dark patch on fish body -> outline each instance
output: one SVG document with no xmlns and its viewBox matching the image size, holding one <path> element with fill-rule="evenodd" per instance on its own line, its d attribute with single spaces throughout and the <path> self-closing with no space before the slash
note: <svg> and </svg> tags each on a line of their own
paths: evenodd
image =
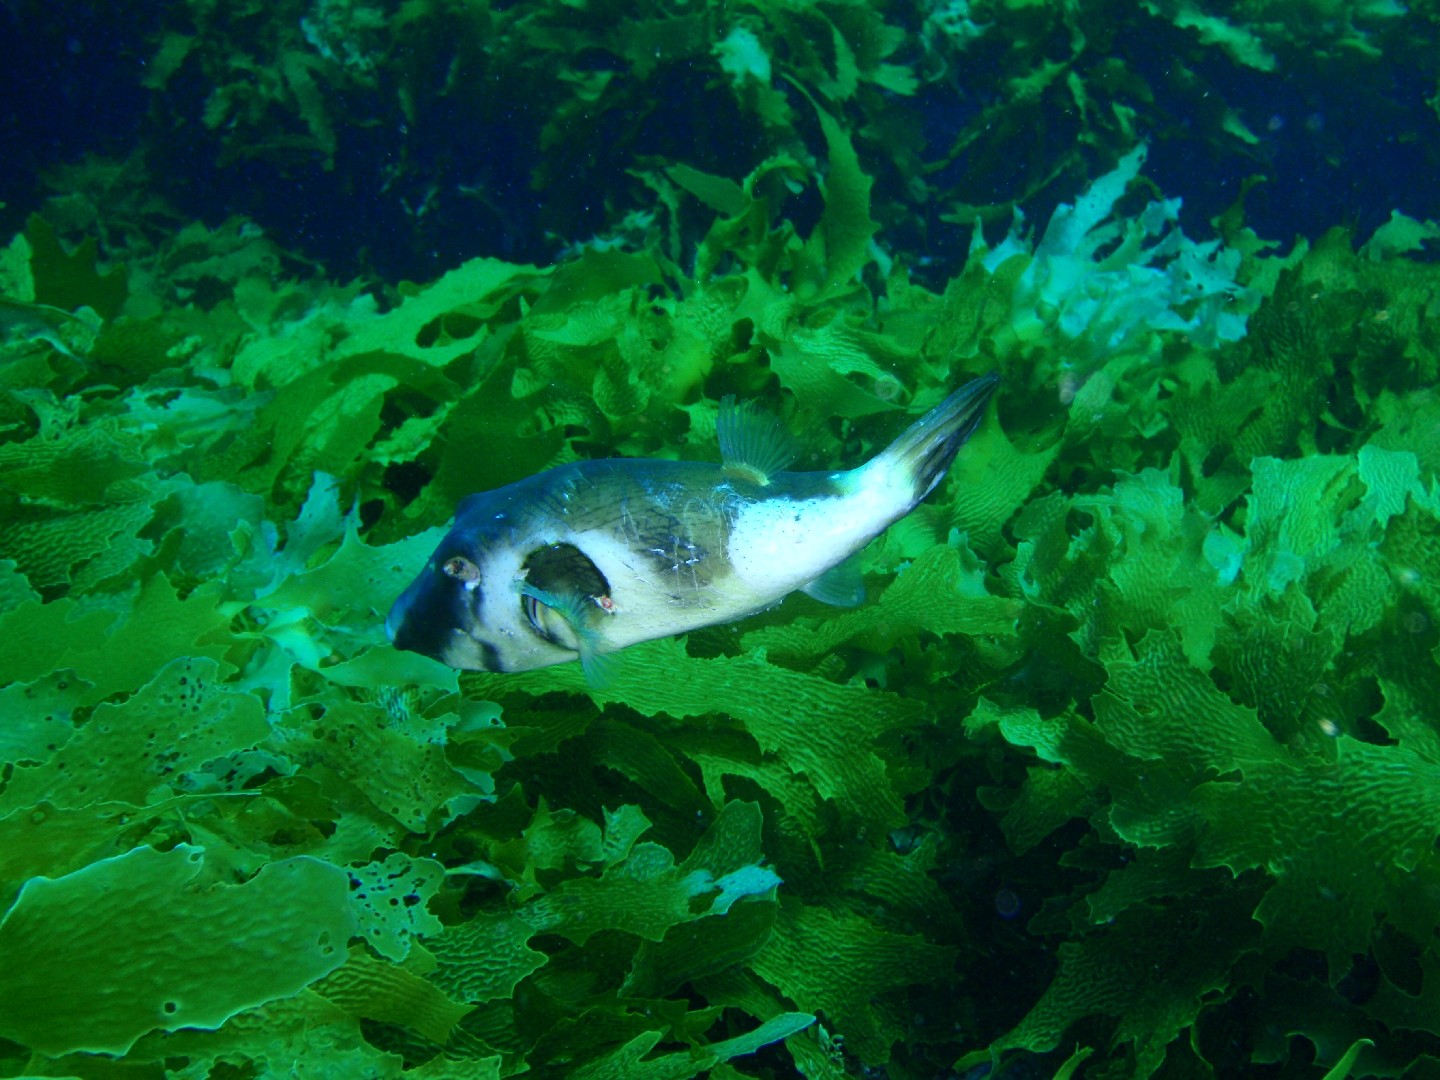
<svg viewBox="0 0 1440 1080">
<path fill-rule="evenodd" d="M 553 593 L 570 593 L 594 597 L 607 596 L 610 591 L 609 583 L 590 558 L 571 544 L 558 543 L 539 548 L 528 557 L 523 564 L 527 580 L 538 588 Z"/>
<path fill-rule="evenodd" d="M 678 599 L 709 586 L 724 572 L 722 556 L 733 518 L 746 497 L 730 489 L 720 467 L 706 463 L 623 459 L 572 463 L 493 492 L 472 496 L 462 503 L 453 530 L 475 550 L 500 542 L 525 544 L 531 537 L 538 538 L 534 550 L 573 539 L 576 535 L 598 532 L 626 548 L 640 566 L 669 582 Z"/>
</svg>

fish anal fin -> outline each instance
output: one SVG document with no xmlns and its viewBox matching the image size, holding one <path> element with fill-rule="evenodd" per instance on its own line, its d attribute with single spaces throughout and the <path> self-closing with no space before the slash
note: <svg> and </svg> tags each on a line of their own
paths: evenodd
<svg viewBox="0 0 1440 1080">
<path fill-rule="evenodd" d="M 787 468 L 798 456 L 798 448 L 793 438 L 778 419 L 749 403 L 738 403 L 732 394 L 721 399 L 716 427 L 723 467 L 727 475 L 764 487 L 775 474 Z"/>
<path fill-rule="evenodd" d="M 865 590 L 858 558 L 850 558 L 832 568 L 799 590 L 821 603 L 839 607 L 856 607 L 865 600 Z"/>
</svg>

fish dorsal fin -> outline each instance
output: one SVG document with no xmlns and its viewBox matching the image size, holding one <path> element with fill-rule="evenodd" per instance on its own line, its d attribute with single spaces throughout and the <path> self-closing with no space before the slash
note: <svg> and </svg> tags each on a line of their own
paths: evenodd
<svg viewBox="0 0 1440 1080">
<path fill-rule="evenodd" d="M 795 460 L 799 452 L 794 440 L 776 417 L 747 403 L 738 403 L 732 394 L 721 399 L 716 425 L 723 467 L 729 475 L 766 487 L 775 474 L 783 470 Z"/>
<path fill-rule="evenodd" d="M 801 591 L 819 602 L 838 607 L 856 607 L 865 600 L 865 590 L 858 556 L 843 561 L 803 587 Z"/>
</svg>

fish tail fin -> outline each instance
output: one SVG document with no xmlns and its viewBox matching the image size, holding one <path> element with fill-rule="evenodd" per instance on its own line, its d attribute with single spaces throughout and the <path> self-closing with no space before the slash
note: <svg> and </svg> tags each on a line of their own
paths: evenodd
<svg viewBox="0 0 1440 1080">
<path fill-rule="evenodd" d="M 885 473 L 897 483 L 913 484 L 913 501 L 919 503 L 945 475 L 959 450 L 971 436 L 983 417 L 985 408 L 1000 383 L 999 374 L 991 373 L 972 380 L 957 390 L 914 423 L 888 447 L 862 469 Z"/>
</svg>

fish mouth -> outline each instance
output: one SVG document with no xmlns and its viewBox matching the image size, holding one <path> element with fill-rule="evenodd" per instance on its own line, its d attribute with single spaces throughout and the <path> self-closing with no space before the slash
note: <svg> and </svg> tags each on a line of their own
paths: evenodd
<svg viewBox="0 0 1440 1080">
<path fill-rule="evenodd" d="M 434 629 L 418 627 L 397 601 L 386 621 L 387 635 L 396 649 L 426 656 L 458 670 L 497 672 L 506 670 L 496 646 L 473 635 L 461 627 L 451 626 Z"/>
<path fill-rule="evenodd" d="M 438 582 L 428 573 L 415 580 L 393 604 L 385 620 L 386 635 L 397 650 L 415 652 L 460 670 L 505 671 L 498 650 L 493 644 L 478 637 L 467 628 L 476 621 L 467 606 L 471 595 L 464 590 L 454 588 L 448 579 Z"/>
<path fill-rule="evenodd" d="M 404 632 L 405 616 L 405 610 L 398 599 L 391 607 L 384 624 L 388 641 L 398 649 L 408 649 L 407 645 L 400 643 L 400 635 Z"/>
<path fill-rule="evenodd" d="M 456 628 L 449 646 L 442 655 L 435 657 L 448 666 L 461 670 L 489 672 L 502 672 L 507 670 L 501 661 L 499 650 L 492 644 Z"/>
<path fill-rule="evenodd" d="M 424 629 L 428 626 L 434 626 L 437 621 L 451 622 L 441 605 L 436 603 L 429 582 L 422 576 L 411 583 L 392 605 L 385 620 L 385 627 L 388 640 L 397 649 L 435 655 L 433 635 Z"/>
</svg>

